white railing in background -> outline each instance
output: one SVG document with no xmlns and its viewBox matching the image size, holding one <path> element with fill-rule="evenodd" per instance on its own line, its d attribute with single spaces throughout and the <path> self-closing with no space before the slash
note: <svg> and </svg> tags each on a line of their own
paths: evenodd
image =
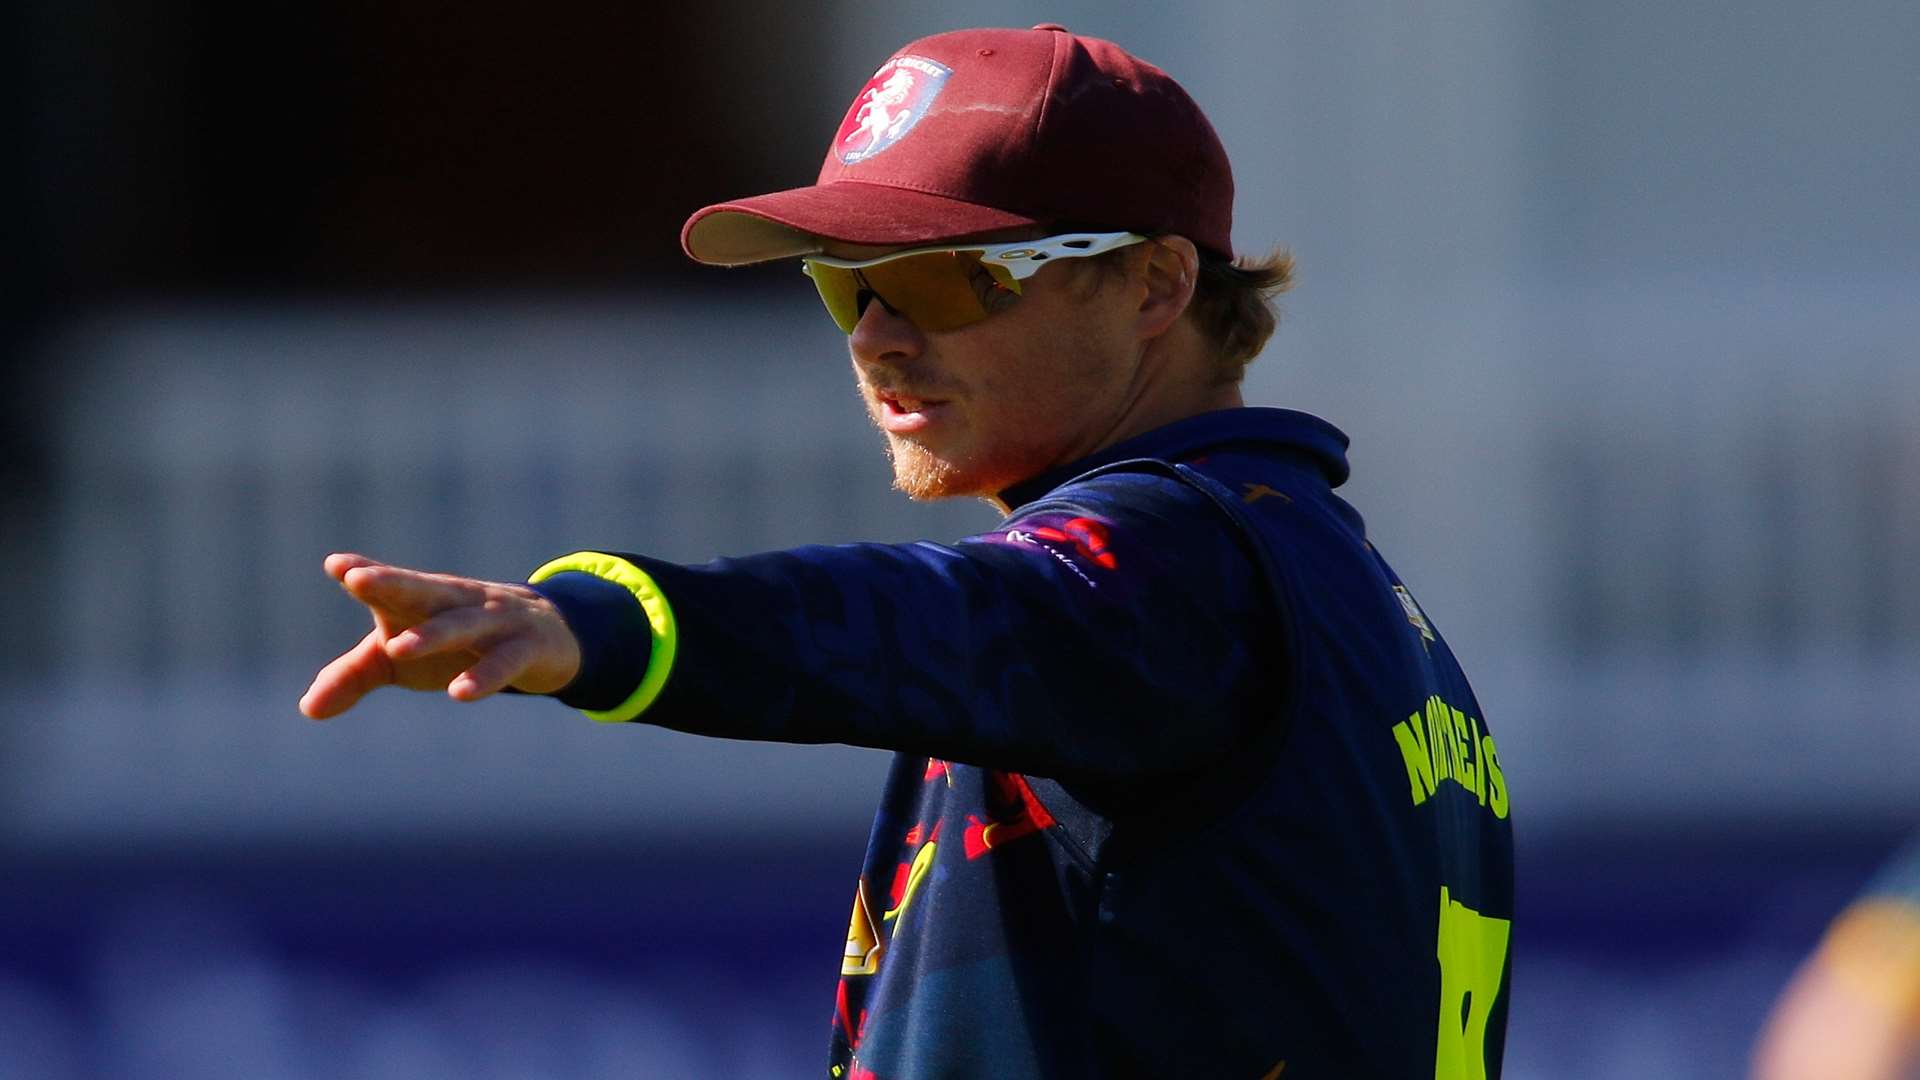
<svg viewBox="0 0 1920 1080">
<path fill-rule="evenodd" d="M 526 302 L 402 309 L 158 310 L 124 313 L 78 328 L 59 348 L 72 380 L 63 406 L 53 549 L 55 675 L 10 688 L 5 831 L 12 839 L 453 834 L 647 829 L 862 830 L 880 757 L 842 749 L 718 745 L 645 729 L 601 730 L 547 703 L 510 700 L 465 712 L 429 696 L 385 696 L 328 727 L 302 721 L 292 706 L 312 669 L 363 632 L 359 615 L 317 569 L 327 550 L 354 549 L 417 565 L 511 578 L 561 550 L 613 545 L 686 560 L 806 542 L 951 537 L 991 525 L 982 505 L 914 506 L 887 489 L 885 462 L 851 392 L 840 339 L 804 298 L 719 294 L 696 303 Z M 1504 351 L 1395 348 L 1427 367 L 1326 363 L 1361 312 L 1322 311 L 1254 369 L 1250 397 L 1329 412 L 1355 435 L 1355 500 L 1464 656 L 1535 819 L 1725 812 L 1755 804 L 1813 813 L 1899 808 L 1919 736 L 1904 707 L 1920 693 L 1920 374 L 1914 312 L 1855 291 L 1736 303 L 1729 288 L 1713 304 L 1623 296 L 1506 301 L 1520 322 L 1478 335 Z"/>
</svg>

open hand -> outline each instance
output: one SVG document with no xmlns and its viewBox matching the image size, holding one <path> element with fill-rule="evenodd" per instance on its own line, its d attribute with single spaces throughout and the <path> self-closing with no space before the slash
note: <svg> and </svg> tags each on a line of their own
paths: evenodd
<svg viewBox="0 0 1920 1080">
<path fill-rule="evenodd" d="M 335 553 L 325 559 L 324 570 L 372 612 L 373 628 L 358 644 L 320 670 L 300 702 L 300 710 L 312 719 L 327 719 L 350 709 L 363 695 L 385 684 L 416 690 L 443 690 L 456 701 L 476 701 L 510 686 L 531 693 L 550 693 L 567 685 L 579 670 L 581 659 L 577 641 L 556 606 L 526 586 L 429 573 L 383 564 L 359 555 Z"/>
</svg>

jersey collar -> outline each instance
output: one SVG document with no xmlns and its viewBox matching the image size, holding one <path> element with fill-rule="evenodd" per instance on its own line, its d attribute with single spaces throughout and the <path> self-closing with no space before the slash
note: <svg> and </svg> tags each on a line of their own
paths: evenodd
<svg viewBox="0 0 1920 1080">
<path fill-rule="evenodd" d="M 1076 461 L 1049 470 L 1007 488 L 998 498 L 1010 511 L 1036 499 L 1078 475 L 1098 467 L 1135 458 L 1154 458 L 1178 462 L 1202 456 L 1203 452 L 1230 444 L 1264 444 L 1305 456 L 1325 475 L 1330 487 L 1338 487 L 1348 479 L 1347 436 L 1325 420 L 1304 412 L 1275 408 L 1242 407 L 1201 413 L 1121 441 Z"/>
</svg>

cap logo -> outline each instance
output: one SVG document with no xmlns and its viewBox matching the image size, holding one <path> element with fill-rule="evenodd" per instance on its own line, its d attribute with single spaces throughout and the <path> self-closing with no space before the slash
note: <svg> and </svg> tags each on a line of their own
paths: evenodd
<svg viewBox="0 0 1920 1080">
<path fill-rule="evenodd" d="M 834 145 L 834 154 L 842 164 L 852 165 L 882 151 L 899 141 L 928 111 L 952 71 L 943 65 L 920 57 L 905 55 L 888 60 L 872 77 L 857 96 L 841 126 Z"/>
</svg>

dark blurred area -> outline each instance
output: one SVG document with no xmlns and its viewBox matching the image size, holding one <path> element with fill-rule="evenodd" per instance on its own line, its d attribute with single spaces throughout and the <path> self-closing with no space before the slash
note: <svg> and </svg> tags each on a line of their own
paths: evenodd
<svg viewBox="0 0 1920 1080">
<path fill-rule="evenodd" d="M 199 294 L 392 296 L 452 290 L 634 288 L 687 271 L 676 240 L 686 214 L 717 198 L 797 183 L 817 165 L 820 96 L 807 67 L 785 61 L 821 27 L 802 5 L 669 6 L 574 4 L 532 12 L 520 5 L 403 2 L 276 6 L 202 0 L 150 5 L 22 0 L 4 14 L 6 127 L 21 158 L 0 189 L 18 227 L 5 311 L 8 393 L 3 465 L 7 491 L 18 494 L 43 479 L 47 454 L 36 410 L 47 375 L 25 360 L 36 336 L 65 313 L 135 298 Z"/>
<path fill-rule="evenodd" d="M 811 72 L 782 58 L 803 49 L 817 25 L 800 5 L 677 7 L 574 5 L 531 12 L 522 6 L 420 2 L 279 7 L 205 1 L 142 7 L 90 3 L 16 6 L 22 100 L 29 163 L 24 194 L 36 205 L 33 274 L 49 301 L 93 300 L 130 293 L 217 289 L 230 292 L 605 286 L 681 270 L 675 238 L 685 215 L 722 191 L 742 193 L 794 181 L 817 155 Z"/>
</svg>

